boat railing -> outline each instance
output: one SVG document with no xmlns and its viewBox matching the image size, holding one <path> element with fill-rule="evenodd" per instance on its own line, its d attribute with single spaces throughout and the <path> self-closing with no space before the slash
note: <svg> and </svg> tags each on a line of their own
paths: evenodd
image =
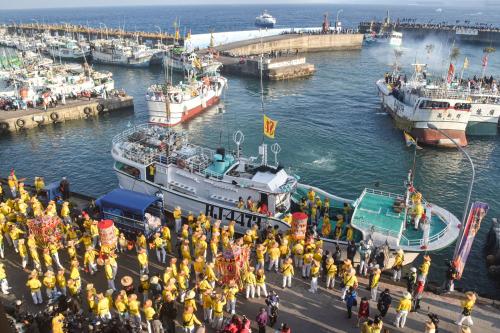
<svg viewBox="0 0 500 333">
<path fill-rule="evenodd" d="M 383 227 L 377 226 L 375 226 L 367 220 L 363 218 L 356 220 L 356 225 L 357 227 L 362 226 L 360 225 L 365 226 L 365 231 L 372 233 L 376 233 L 391 237 L 398 239 L 402 236 L 400 232 L 388 229 Z"/>
<path fill-rule="evenodd" d="M 370 193 L 374 194 L 379 195 L 390 197 L 396 199 L 404 200 L 404 196 L 402 195 L 389 192 L 385 191 L 366 188 L 365 191 L 366 193 Z"/>
<path fill-rule="evenodd" d="M 401 237 L 400 245 L 407 246 L 423 246 L 425 242 L 425 238 L 415 239 L 408 239 L 403 233 Z M 449 224 L 446 224 L 446 227 L 438 233 L 429 237 L 427 241 L 429 244 L 439 240 L 444 236 L 445 236 L 448 231 L 449 227 Z"/>
<path fill-rule="evenodd" d="M 297 187 L 303 189 L 307 189 L 307 190 L 312 188 L 314 192 L 335 201 L 343 202 L 351 204 L 355 201 L 353 200 L 344 198 L 334 195 L 319 188 L 312 186 L 300 183 L 298 183 Z"/>
</svg>

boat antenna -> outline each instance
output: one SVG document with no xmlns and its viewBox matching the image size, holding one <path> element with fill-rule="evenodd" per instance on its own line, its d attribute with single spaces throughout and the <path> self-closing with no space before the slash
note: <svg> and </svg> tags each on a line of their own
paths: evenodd
<svg viewBox="0 0 500 333">
<path fill-rule="evenodd" d="M 261 106 L 262 114 L 264 117 L 265 113 L 264 105 L 264 101 L 263 72 L 263 47 L 262 34 L 262 30 L 260 30 L 260 44 L 261 48 L 260 61 L 260 88 Z M 264 142 L 264 132 L 262 132 L 262 145 Z"/>
</svg>

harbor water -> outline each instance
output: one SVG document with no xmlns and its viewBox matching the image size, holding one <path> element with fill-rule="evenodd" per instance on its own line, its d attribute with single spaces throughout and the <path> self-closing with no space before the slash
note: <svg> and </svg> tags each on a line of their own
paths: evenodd
<svg viewBox="0 0 500 333">
<path fill-rule="evenodd" d="M 393 51 L 386 45 L 367 46 L 359 51 L 307 54 L 307 61 L 316 65 L 317 73 L 309 79 L 293 81 L 264 83 L 265 111 L 269 117 L 278 121 L 276 139 L 282 149 L 277 161 L 301 177 L 301 182 L 315 185 L 340 196 L 355 198 L 366 187 L 403 193 L 403 182 L 412 163 L 413 149 L 405 147 L 401 131 L 394 128 L 391 118 L 381 110 L 375 84 L 394 60 Z M 94 65 L 97 70 L 112 70 L 117 88 L 124 88 L 135 100 L 135 111 L 109 115 L 12 134 L 0 138 L 0 175 L 6 176 L 12 167 L 22 177 L 44 176 L 48 183 L 66 175 L 72 183 L 72 190 L 95 196 L 117 187 L 110 150 L 112 137 L 129 127 L 147 121 L 144 93 L 149 85 L 164 79 L 161 68 L 133 69 Z M 263 8 L 257 7 L 228 6 L 224 7 L 207 7 L 202 11 L 189 7 L 90 8 L 83 11 L 65 10 L 0 11 L 0 23 L 21 22 L 68 22 L 98 26 L 101 21 L 109 27 L 117 27 L 125 23 L 125 29 L 155 30 L 155 25 L 173 31 L 172 23 L 176 17 L 181 18 L 181 24 L 195 33 L 205 33 L 211 29 L 218 31 L 243 30 L 253 28 L 253 20 Z M 245 133 L 244 154 L 257 156 L 257 147 L 262 141 L 262 113 L 259 94 L 260 88 L 258 80 L 231 76 L 224 100 L 226 113 L 211 109 L 183 126 L 195 143 L 212 147 L 221 145 L 232 149 L 232 134 L 239 129 Z M 500 136 L 469 137 L 468 151 L 475 163 L 477 175 L 472 198 L 489 203 L 491 208 L 474 245 L 463 278 L 457 285 L 493 297 L 500 295 L 500 284 L 487 276 L 483 247 L 492 218 L 500 214 L 499 186 L 500 182 Z M 461 218 L 471 172 L 469 164 L 458 151 L 425 148 L 417 152 L 416 185 L 426 199 L 448 209 Z M 392 17 L 424 18 L 452 22 L 459 19 L 488 23 L 499 22 L 500 11 L 443 8 L 443 12 L 435 12 L 436 7 L 390 7 Z M 330 5 L 298 6 L 266 6 L 278 20 L 278 26 L 320 26 L 323 12 L 330 11 L 332 18 L 339 8 Z M 404 44 L 406 48 L 401 61 L 406 69 L 413 61 L 428 62 L 436 73 L 444 74 L 448 66 L 438 55 L 451 47 L 432 39 L 418 43 Z M 344 27 L 353 26 L 362 20 L 385 17 L 385 7 L 343 5 L 341 17 Z M 466 55 L 471 63 L 463 77 L 481 74 L 482 46 L 459 45 L 461 52 L 460 63 Z M 444 260 L 451 257 L 453 247 L 434 254 L 430 280 L 442 281 L 444 276 Z M 493 53 L 486 74 L 500 75 L 500 58 Z M 426 55 L 425 44 L 435 43 L 435 55 Z M 275 161 L 272 153 L 268 159 Z"/>
</svg>

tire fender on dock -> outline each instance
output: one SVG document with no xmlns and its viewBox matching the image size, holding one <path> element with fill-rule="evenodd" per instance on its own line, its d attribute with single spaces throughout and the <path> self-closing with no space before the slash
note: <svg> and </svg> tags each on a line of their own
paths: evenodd
<svg viewBox="0 0 500 333">
<path fill-rule="evenodd" d="M 59 119 L 59 114 L 55 112 L 53 112 L 50 114 L 50 118 L 53 122 L 57 122 Z"/>
<path fill-rule="evenodd" d="M 19 128 L 23 128 L 25 126 L 25 122 L 26 123 L 24 119 L 19 118 L 19 119 L 16 120 L 16 124 Z"/>
<path fill-rule="evenodd" d="M 87 106 L 88 107 L 85 107 L 83 111 L 86 116 L 87 114 L 87 116 L 91 114 L 92 113 L 92 109 L 91 108 Z"/>
<path fill-rule="evenodd" d="M 99 103 L 96 108 L 99 113 L 102 113 L 103 112 L 105 108 L 103 104 Z"/>
</svg>

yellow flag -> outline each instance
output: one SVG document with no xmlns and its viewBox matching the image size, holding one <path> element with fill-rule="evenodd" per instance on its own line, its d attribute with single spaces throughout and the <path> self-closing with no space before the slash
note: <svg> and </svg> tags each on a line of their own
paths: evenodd
<svg viewBox="0 0 500 333">
<path fill-rule="evenodd" d="M 189 40 L 191 37 L 191 29 L 190 29 L 187 34 L 186 39 L 187 40 Z"/>
<path fill-rule="evenodd" d="M 275 132 L 277 125 L 277 121 L 275 121 L 265 115 L 264 116 L 264 134 L 268 137 L 274 139 L 275 137 Z"/>
<path fill-rule="evenodd" d="M 469 67 L 469 61 L 467 57 L 465 57 L 464 61 L 463 68 L 466 69 Z"/>
<path fill-rule="evenodd" d="M 175 40 L 178 40 L 180 37 L 179 33 L 179 29 L 176 29 L 175 34 Z"/>
</svg>

